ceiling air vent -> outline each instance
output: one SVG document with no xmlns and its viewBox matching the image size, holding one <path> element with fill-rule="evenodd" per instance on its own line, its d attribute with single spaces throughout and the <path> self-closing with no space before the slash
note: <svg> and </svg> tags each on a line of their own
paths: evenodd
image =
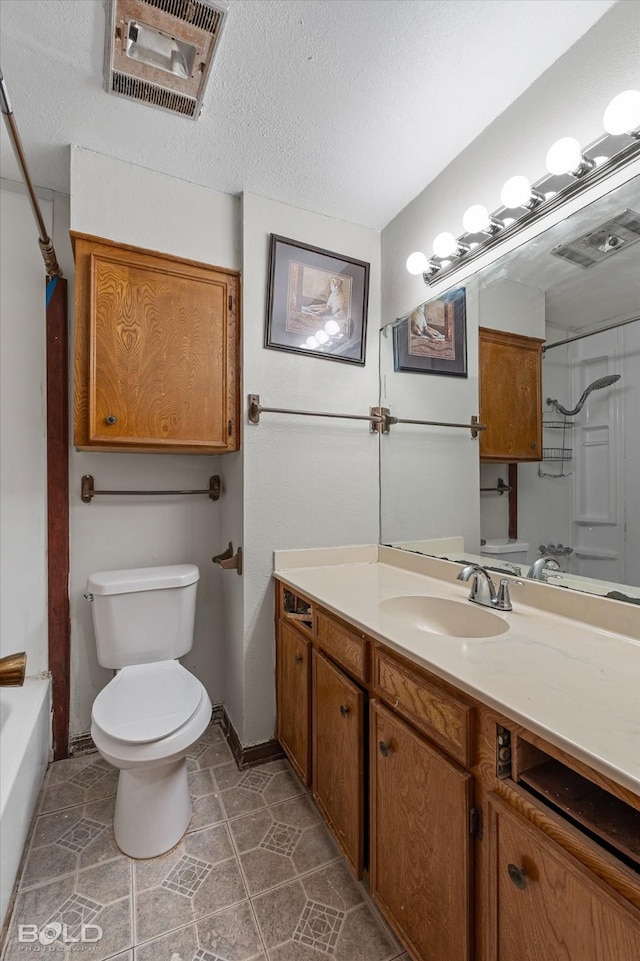
<svg viewBox="0 0 640 961">
<path fill-rule="evenodd" d="M 561 258 L 584 268 L 588 268 L 640 240 L 640 215 L 632 210 L 627 209 L 583 235 L 552 249 L 551 253 Z"/>
<path fill-rule="evenodd" d="M 111 0 L 105 52 L 105 84 L 108 92 L 195 119 L 199 116 L 205 87 L 220 38 L 227 11 L 227 4 L 221 0 Z"/>
</svg>

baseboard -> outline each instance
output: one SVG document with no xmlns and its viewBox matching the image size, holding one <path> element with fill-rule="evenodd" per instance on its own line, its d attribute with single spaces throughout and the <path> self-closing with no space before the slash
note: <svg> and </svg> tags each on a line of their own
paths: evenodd
<svg viewBox="0 0 640 961">
<path fill-rule="evenodd" d="M 237 765 L 240 770 L 266 763 L 270 761 L 285 757 L 284 753 L 278 740 L 274 738 L 258 744 L 244 747 L 241 743 L 226 711 L 223 707 L 223 717 L 221 723 L 222 728 Z"/>
<path fill-rule="evenodd" d="M 245 747 L 241 743 L 223 704 L 217 704 L 212 707 L 211 724 L 219 724 L 226 738 L 237 765 L 241 769 L 259 765 L 285 756 L 279 743 L 275 738 L 262 743 Z M 70 737 L 69 745 L 69 756 L 74 758 L 97 750 L 89 732 Z"/>
</svg>

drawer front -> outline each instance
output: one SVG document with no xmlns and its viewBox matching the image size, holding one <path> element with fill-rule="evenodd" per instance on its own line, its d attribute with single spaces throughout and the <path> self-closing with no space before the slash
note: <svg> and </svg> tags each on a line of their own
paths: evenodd
<svg viewBox="0 0 640 961">
<path fill-rule="evenodd" d="M 467 767 L 471 765 L 471 735 L 472 707 L 432 684 L 416 672 L 387 656 L 376 646 L 373 656 L 373 692 L 396 711 L 403 715 L 454 758 Z"/>
<path fill-rule="evenodd" d="M 368 642 L 366 636 L 346 627 L 320 611 L 317 613 L 316 628 L 317 644 L 352 675 L 365 683 L 368 678 Z"/>
</svg>

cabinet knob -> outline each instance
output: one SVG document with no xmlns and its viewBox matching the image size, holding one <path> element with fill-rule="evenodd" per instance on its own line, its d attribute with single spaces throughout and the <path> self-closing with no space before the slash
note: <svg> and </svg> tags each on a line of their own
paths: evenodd
<svg viewBox="0 0 640 961">
<path fill-rule="evenodd" d="M 531 446 L 532 449 L 536 449 L 537 447 L 537 442 L 532 442 L 530 446 Z"/>
<path fill-rule="evenodd" d="M 379 750 L 383 757 L 387 757 L 391 751 L 391 746 L 383 741 L 379 741 Z"/>
<path fill-rule="evenodd" d="M 350 711 L 349 707 L 344 705 L 340 705 L 340 713 L 343 718 L 347 717 Z"/>
<path fill-rule="evenodd" d="M 114 414 L 109 414 L 105 419 L 107 424 L 110 425 L 115 425 L 117 422 L 117 418 Z"/>
<path fill-rule="evenodd" d="M 300 665 L 303 661 L 303 657 L 301 654 L 297 653 L 295 655 L 295 663 Z"/>
<path fill-rule="evenodd" d="M 518 868 L 515 864 L 509 863 L 507 868 L 509 876 L 514 885 L 520 889 L 524 889 L 526 886 L 526 871 L 522 868 Z"/>
</svg>

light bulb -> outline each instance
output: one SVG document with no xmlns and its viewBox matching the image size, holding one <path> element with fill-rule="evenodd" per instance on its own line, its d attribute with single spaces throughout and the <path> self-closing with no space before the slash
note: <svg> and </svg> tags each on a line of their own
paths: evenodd
<svg viewBox="0 0 640 961">
<path fill-rule="evenodd" d="M 340 325 L 334 320 L 329 320 L 324 324 L 324 329 L 329 336 L 334 336 L 339 333 Z"/>
<path fill-rule="evenodd" d="M 318 347 L 318 343 L 315 337 L 311 336 L 307 338 L 306 342 L 306 346 L 310 349 L 315 349 Z"/>
<path fill-rule="evenodd" d="M 640 127 L 640 91 L 634 90 L 627 90 L 617 95 L 609 104 L 604 113 L 603 124 L 605 131 L 610 134 L 615 135 L 630 133 Z"/>
<path fill-rule="evenodd" d="M 468 233 L 486 232 L 491 224 L 491 217 L 486 207 L 482 205 L 478 204 L 468 208 L 463 217 L 463 227 Z"/>
<path fill-rule="evenodd" d="M 458 242 L 452 233 L 448 232 L 442 232 L 436 236 L 433 242 L 433 250 L 435 255 L 442 258 L 446 258 L 456 253 L 458 246 Z"/>
<path fill-rule="evenodd" d="M 526 177 L 518 175 L 511 178 L 504 184 L 501 193 L 501 201 L 505 207 L 512 209 L 523 206 L 530 202 L 532 192 L 530 183 Z"/>
<path fill-rule="evenodd" d="M 415 251 L 406 259 L 406 268 L 409 273 L 413 275 L 420 275 L 427 269 L 428 263 L 426 255 L 420 251 Z"/>
<path fill-rule="evenodd" d="M 318 344 L 323 345 L 327 343 L 329 339 L 329 336 L 326 331 L 321 329 L 315 333 L 315 338 Z"/>
<path fill-rule="evenodd" d="M 546 156 L 546 165 L 549 172 L 554 175 L 561 175 L 571 173 L 580 169 L 583 162 L 582 151 L 578 140 L 572 137 L 563 137 L 554 143 L 549 149 Z"/>
</svg>

